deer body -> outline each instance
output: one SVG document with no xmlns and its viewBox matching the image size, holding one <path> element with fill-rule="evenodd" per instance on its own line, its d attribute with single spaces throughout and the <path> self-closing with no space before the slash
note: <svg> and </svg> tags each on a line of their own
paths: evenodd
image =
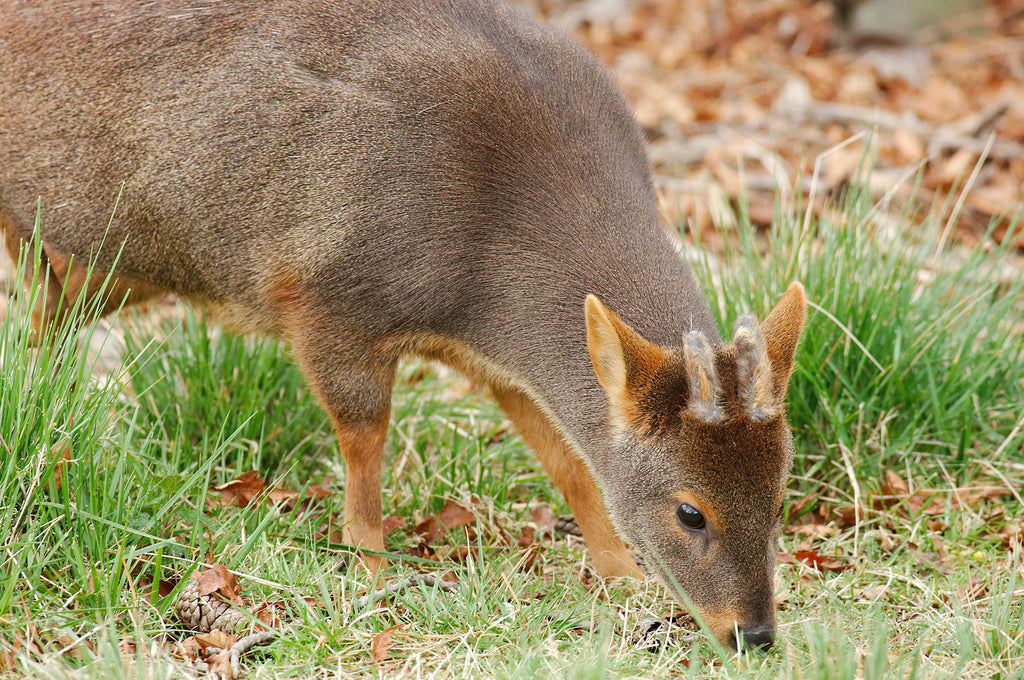
<svg viewBox="0 0 1024 680">
<path fill-rule="evenodd" d="M 79 264 L 98 252 L 100 270 L 110 268 L 121 245 L 109 307 L 168 290 L 210 308 L 229 325 L 286 339 L 334 424 L 346 465 L 346 539 L 369 550 L 382 550 L 380 466 L 396 363 L 410 353 L 444 361 L 487 385 L 554 478 L 578 518 L 600 574 L 607 576 L 637 573 L 620 532 L 670 587 L 684 589 L 721 640 L 738 630 L 754 645 L 770 644 L 774 627 L 773 576 L 775 524 L 793 451 L 782 405 L 804 316 L 803 290 L 793 286 L 765 324 L 738 327 L 735 343 L 723 345 L 693 276 L 660 224 L 640 132 L 624 100 L 596 60 L 569 39 L 489 0 L 302 2 L 126 3 L 38 3 L 0 0 L 0 222 L 13 255 L 31 238 L 38 200 L 45 262 L 56 290 L 36 313 L 37 327 L 53 321 L 81 289 L 94 287 Z M 697 510 L 707 525 L 698 529 L 681 525 L 681 505 Z"/>
</svg>

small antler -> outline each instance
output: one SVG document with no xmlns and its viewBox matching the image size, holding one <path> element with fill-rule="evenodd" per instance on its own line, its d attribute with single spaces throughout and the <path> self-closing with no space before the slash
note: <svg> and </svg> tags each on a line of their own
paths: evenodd
<svg viewBox="0 0 1024 680">
<path fill-rule="evenodd" d="M 705 336 L 697 330 L 689 332 L 684 339 L 683 349 L 691 398 L 687 409 L 691 414 L 708 423 L 718 423 L 724 420 L 724 414 L 719 402 L 718 395 L 720 391 L 714 361 L 714 354 Z"/>
<path fill-rule="evenodd" d="M 733 342 L 735 347 L 739 396 L 742 407 L 751 419 L 762 422 L 770 419 L 781 413 L 783 406 L 781 398 L 775 394 L 772 368 L 761 331 L 752 315 L 741 315 L 736 322 Z"/>
</svg>

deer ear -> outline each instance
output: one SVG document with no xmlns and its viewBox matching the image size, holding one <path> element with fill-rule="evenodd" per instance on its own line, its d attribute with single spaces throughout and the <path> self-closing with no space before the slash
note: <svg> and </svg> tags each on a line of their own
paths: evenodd
<svg viewBox="0 0 1024 680">
<path fill-rule="evenodd" d="M 792 282 L 781 299 L 760 326 L 768 359 L 771 366 L 775 394 L 778 399 L 784 398 L 794 366 L 795 352 L 806 321 L 807 300 L 803 286 L 797 282 Z"/>
<path fill-rule="evenodd" d="M 595 295 L 588 295 L 585 304 L 588 349 L 596 375 L 613 406 L 624 415 L 630 415 L 636 402 L 635 393 L 639 386 L 650 380 L 665 360 L 665 351 L 657 345 L 646 340 L 610 310 Z"/>
</svg>

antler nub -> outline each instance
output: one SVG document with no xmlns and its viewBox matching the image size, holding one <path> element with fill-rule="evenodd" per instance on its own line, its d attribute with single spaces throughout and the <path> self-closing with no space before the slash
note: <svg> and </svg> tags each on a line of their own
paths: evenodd
<svg viewBox="0 0 1024 680">
<path fill-rule="evenodd" d="M 695 329 L 685 336 L 683 350 L 686 363 L 688 381 L 690 388 L 690 400 L 688 409 L 691 414 L 708 423 L 720 423 L 724 418 L 724 413 L 719 403 L 718 394 L 720 390 L 714 363 L 714 354 L 705 336 Z"/>
<path fill-rule="evenodd" d="M 760 329 L 752 315 L 742 315 L 736 321 L 733 343 L 735 347 L 739 395 L 742 406 L 750 418 L 756 421 L 766 421 L 779 414 L 782 409 L 781 399 L 777 396 L 774 389 L 772 368 Z"/>
</svg>

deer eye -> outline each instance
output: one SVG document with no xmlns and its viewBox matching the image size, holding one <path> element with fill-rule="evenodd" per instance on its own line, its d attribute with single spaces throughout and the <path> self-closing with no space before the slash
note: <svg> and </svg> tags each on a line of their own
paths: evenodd
<svg viewBox="0 0 1024 680">
<path fill-rule="evenodd" d="M 677 516 L 678 520 L 683 527 L 693 530 L 702 530 L 705 526 L 705 519 L 703 514 L 690 504 L 682 503 L 677 507 Z"/>
</svg>

